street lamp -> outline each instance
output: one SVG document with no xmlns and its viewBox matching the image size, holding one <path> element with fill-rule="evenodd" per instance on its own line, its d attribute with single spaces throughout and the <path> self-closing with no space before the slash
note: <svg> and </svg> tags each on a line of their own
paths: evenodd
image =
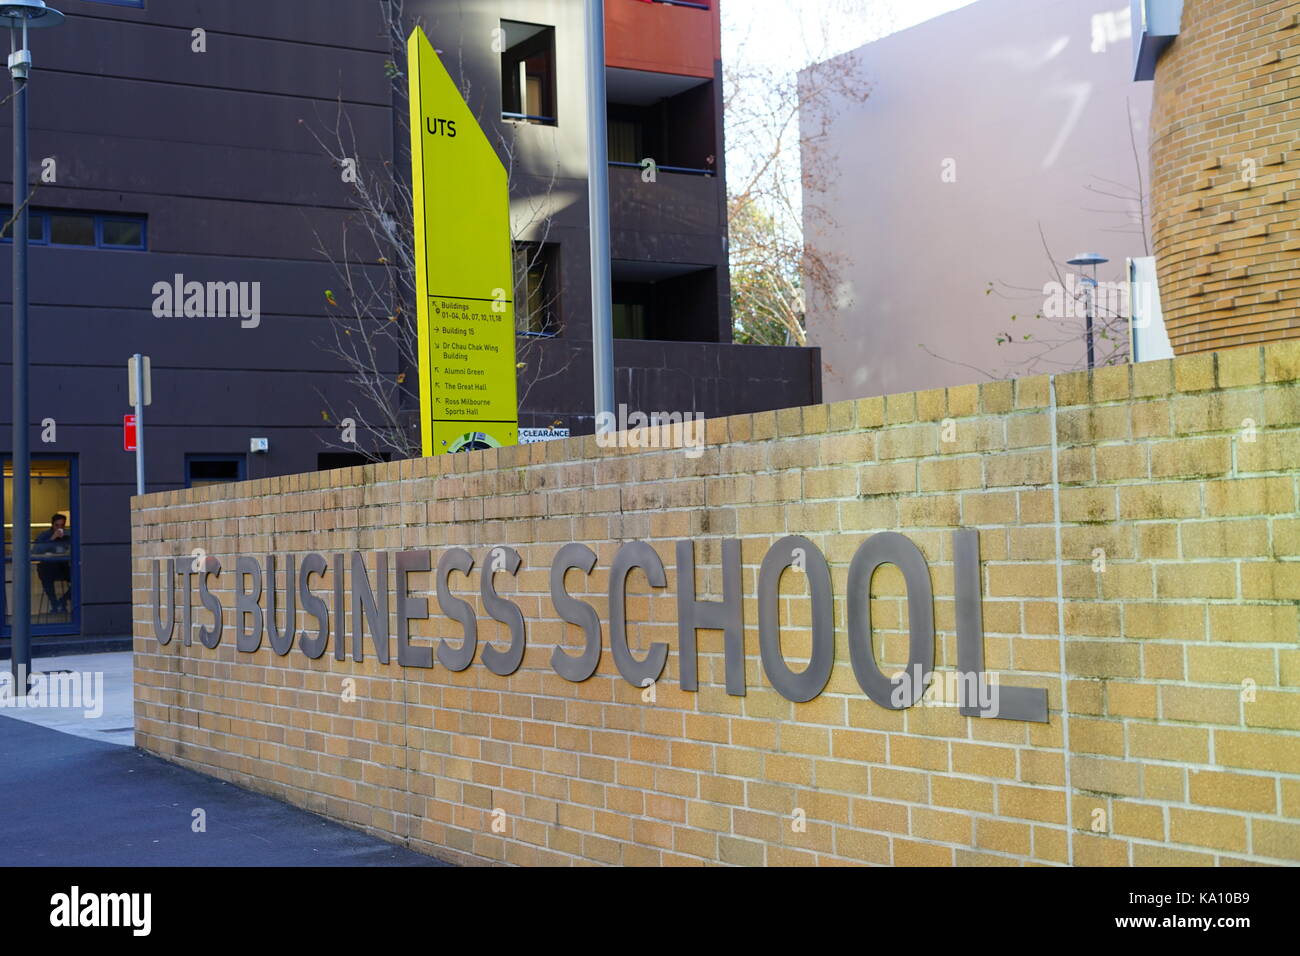
<svg viewBox="0 0 1300 956">
<path fill-rule="evenodd" d="M 12 527 L 13 590 L 11 660 L 15 694 L 26 695 L 31 665 L 30 465 L 28 387 L 28 305 L 27 272 L 28 235 L 27 83 L 32 61 L 27 45 L 27 29 L 58 26 L 64 20 L 63 14 L 47 6 L 42 0 L 0 0 L 0 26 L 8 25 L 11 32 L 11 52 L 7 61 L 13 82 L 13 219 L 12 230 L 13 254 L 12 287 L 13 464 Z"/>
<path fill-rule="evenodd" d="M 1086 330 L 1087 368 L 1091 371 L 1095 366 L 1094 333 L 1093 335 L 1096 292 L 1098 286 L 1096 275 L 1098 265 L 1107 263 L 1109 260 L 1097 253 L 1082 253 L 1071 259 L 1067 260 L 1068 264 L 1076 266 L 1092 266 L 1093 274 L 1091 278 L 1085 276 L 1082 280 L 1088 291 L 1088 297 L 1086 309 Z"/>
</svg>

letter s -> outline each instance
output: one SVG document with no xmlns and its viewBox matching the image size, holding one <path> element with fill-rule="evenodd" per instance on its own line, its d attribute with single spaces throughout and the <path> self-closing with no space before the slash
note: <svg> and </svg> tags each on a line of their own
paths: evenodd
<svg viewBox="0 0 1300 956">
<path fill-rule="evenodd" d="M 494 579 L 495 564 L 484 564 L 481 583 L 481 596 L 484 607 L 493 619 L 508 626 L 512 641 L 507 651 L 499 651 L 489 643 L 485 644 L 482 656 L 484 662 L 493 673 L 502 677 L 512 675 L 521 665 L 525 649 L 526 626 L 522 611 L 516 604 L 499 596 L 495 590 Z M 521 558 L 513 548 L 501 547 L 502 568 L 512 575 L 516 575 L 521 565 Z"/>
<path fill-rule="evenodd" d="M 211 628 L 200 628 L 200 640 L 205 648 L 214 649 L 220 644 L 223 630 L 222 606 L 220 600 L 208 589 L 208 575 L 215 574 L 219 577 L 222 570 L 219 560 L 209 555 L 204 561 L 203 570 L 199 574 L 200 601 L 213 616 L 214 622 Z"/>
<path fill-rule="evenodd" d="M 452 595 L 447 581 L 452 569 L 468 575 L 474 565 L 474 558 L 464 548 L 453 548 L 442 555 L 438 561 L 436 587 L 439 607 L 447 617 L 461 624 L 464 638 L 460 648 L 453 648 L 444 640 L 440 641 L 437 653 L 438 661 L 453 672 L 465 671 L 472 663 L 477 649 L 476 620 L 473 607 L 465 601 Z"/>
<path fill-rule="evenodd" d="M 567 593 L 564 582 L 567 571 L 572 568 L 589 574 L 596 564 L 597 556 L 590 548 L 582 544 L 572 543 L 561 548 L 551 565 L 550 580 L 552 602 L 560 618 L 583 629 L 586 645 L 581 654 L 575 657 L 567 654 L 558 645 L 554 648 L 551 659 L 553 670 L 568 681 L 578 683 L 588 680 L 595 672 L 600 662 L 602 637 L 599 616 L 591 605 L 573 598 Z"/>
<path fill-rule="evenodd" d="M 324 600 L 310 591 L 309 582 L 311 575 L 323 575 L 327 569 L 328 565 L 325 558 L 318 552 L 305 556 L 299 570 L 299 595 L 303 611 L 316 618 L 319 624 L 317 636 L 309 638 L 307 629 L 299 632 L 298 639 L 299 648 L 308 659 L 319 659 L 325 651 L 329 636 L 330 625 L 328 608 Z"/>
</svg>

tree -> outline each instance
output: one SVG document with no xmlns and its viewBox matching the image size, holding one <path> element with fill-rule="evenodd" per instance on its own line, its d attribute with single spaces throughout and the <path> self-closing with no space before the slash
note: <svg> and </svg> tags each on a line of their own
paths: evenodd
<svg viewBox="0 0 1300 956">
<path fill-rule="evenodd" d="M 346 219 L 338 246 L 315 234 L 317 252 L 334 266 L 338 288 L 322 291 L 330 320 L 327 336 L 315 344 L 344 365 L 353 394 L 343 407 L 337 407 L 322 393 L 322 419 L 341 428 L 338 439 L 325 442 L 327 447 L 359 453 L 371 460 L 422 456 L 419 416 L 417 311 L 412 188 L 402 152 L 378 165 L 364 163 L 359 154 L 357 136 L 340 94 L 331 118 L 300 121 L 351 189 L 352 214 Z M 552 193 L 559 174 L 558 156 L 550 158 L 550 181 L 518 198 L 519 153 L 512 127 L 478 112 L 477 119 L 502 156 L 512 197 L 512 236 L 516 250 L 513 298 L 518 322 L 524 319 L 523 302 L 535 309 L 550 310 L 555 300 L 541 301 L 529 284 L 529 274 L 545 266 L 543 252 L 552 223 Z M 376 0 L 389 55 L 383 66 L 391 86 L 396 142 L 409 142 L 407 77 L 405 71 L 407 36 L 420 22 L 406 14 L 405 0 Z M 563 366 L 542 374 L 538 352 L 543 335 L 527 334 L 517 337 L 518 401 L 522 407 L 534 385 L 566 372 Z M 472 103 L 474 90 L 463 68 L 459 70 L 465 102 Z M 463 50 L 454 56 L 463 64 Z"/>
<path fill-rule="evenodd" d="M 834 168 L 835 158 L 828 148 L 830 126 L 840 113 L 866 101 L 872 87 L 860 62 L 850 54 L 831 59 L 828 52 L 852 30 L 864 41 L 887 32 L 891 20 L 886 6 L 871 0 L 825 0 L 817 6 L 818 18 L 810 17 L 807 5 L 793 0 L 763 4 L 761 18 L 749 16 L 746 29 L 733 38 L 737 53 L 724 62 L 724 112 L 728 145 L 728 212 L 734 335 L 739 343 L 806 346 L 806 293 L 834 290 L 843 260 L 812 248 L 805 240 L 805 214 L 813 214 L 833 222 L 828 210 L 805 210 L 804 197 Z M 799 23 L 798 36 L 790 37 L 792 46 L 803 45 L 802 56 L 783 60 L 812 64 L 800 73 L 776 69 L 754 51 L 754 27 L 784 21 Z"/>
</svg>

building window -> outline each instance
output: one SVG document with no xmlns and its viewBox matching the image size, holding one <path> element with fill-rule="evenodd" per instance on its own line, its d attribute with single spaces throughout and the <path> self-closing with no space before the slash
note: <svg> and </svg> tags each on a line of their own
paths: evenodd
<svg viewBox="0 0 1300 956">
<path fill-rule="evenodd" d="M 645 124 L 638 115 L 617 115 L 611 109 L 608 121 L 608 162 L 630 165 L 639 165 L 649 152 L 645 147 Z"/>
<path fill-rule="evenodd" d="M 374 464 L 378 461 L 388 462 L 392 460 L 392 452 L 377 453 L 375 458 L 359 452 L 323 452 L 317 454 L 317 471 L 326 471 Z"/>
<path fill-rule="evenodd" d="M 26 535 L 32 567 L 29 603 L 33 635 L 74 634 L 81 628 L 79 610 L 81 569 L 80 554 L 81 529 L 78 523 L 76 459 L 32 454 L 28 488 L 31 524 Z M 12 458 L 4 458 L 4 561 L 3 618 L 5 635 L 12 635 L 14 594 L 13 543 L 14 529 L 9 520 L 13 513 L 14 471 Z"/>
<path fill-rule="evenodd" d="M 516 284 L 515 305 L 516 329 L 520 335 L 553 336 L 559 334 L 561 328 L 559 302 L 559 252 L 557 244 L 516 243 L 514 247 Z"/>
<path fill-rule="evenodd" d="M 502 54 L 502 118 L 543 125 L 556 125 L 555 62 L 555 40 L 553 27 L 502 20 L 501 26 L 505 47 Z"/>
<path fill-rule="evenodd" d="M 186 488 L 194 488 L 236 482 L 244 480 L 245 468 L 245 460 L 243 455 L 186 455 Z"/>
<path fill-rule="evenodd" d="M 613 336 L 617 339 L 632 339 L 643 340 L 648 339 L 646 321 L 646 306 L 643 302 L 621 301 L 615 301 L 612 305 L 612 316 Z"/>
<path fill-rule="evenodd" d="M 50 245 L 96 246 L 96 225 L 94 216 L 78 214 L 54 214 L 49 217 L 50 228 L 49 241 Z"/>
<path fill-rule="evenodd" d="M 29 242 L 36 245 L 144 251 L 146 247 L 146 222 L 145 217 L 37 208 L 29 210 Z M 11 207 L 0 207 L 0 223 L 8 222 L 12 214 Z M 0 240 L 7 242 L 12 239 L 12 225 L 0 232 Z"/>
</svg>

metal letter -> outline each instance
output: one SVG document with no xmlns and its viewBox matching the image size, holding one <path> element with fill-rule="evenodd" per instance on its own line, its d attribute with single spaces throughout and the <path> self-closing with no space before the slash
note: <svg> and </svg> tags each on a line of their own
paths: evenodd
<svg viewBox="0 0 1300 956">
<path fill-rule="evenodd" d="M 408 595 L 408 574 L 418 572 L 428 572 L 431 568 L 431 554 L 429 550 L 401 551 L 396 556 L 395 568 L 396 580 L 396 605 L 398 664 L 403 667 L 433 668 L 433 649 L 428 646 L 411 646 L 410 641 L 409 620 L 428 620 L 428 601 L 423 597 L 415 598 Z"/>
<path fill-rule="evenodd" d="M 723 630 L 726 690 L 730 696 L 746 696 L 744 664 L 744 596 L 742 588 L 741 542 L 737 539 L 725 539 L 722 545 L 723 601 L 701 601 L 696 598 L 694 552 L 694 542 L 680 540 L 676 546 L 678 625 L 680 685 L 684 691 L 698 691 L 697 630 Z"/>
<path fill-rule="evenodd" d="M 180 563 L 182 581 L 182 638 L 185 646 L 192 646 L 192 579 L 195 573 L 191 561 L 183 558 Z"/>
<path fill-rule="evenodd" d="M 448 584 L 448 579 L 452 569 L 468 575 L 474 566 L 474 559 L 468 551 L 462 548 L 453 548 L 444 553 L 438 561 L 436 586 L 439 606 L 445 616 L 462 624 L 464 639 L 459 648 L 454 648 L 444 640 L 440 641 L 437 652 L 437 660 L 450 670 L 457 672 L 466 670 L 472 664 L 477 648 L 477 631 L 474 610 L 470 604 L 452 594 Z"/>
<path fill-rule="evenodd" d="M 154 560 L 152 564 L 153 598 L 154 608 L 153 615 L 155 636 L 160 645 L 166 646 L 172 639 L 175 627 L 175 618 L 176 602 L 175 593 L 176 559 L 171 557 L 168 561 L 168 580 L 167 593 L 168 609 L 165 630 L 160 612 L 162 603 L 160 589 L 160 560 Z"/>
<path fill-rule="evenodd" d="M 295 638 L 296 627 L 297 589 L 296 585 L 295 562 L 293 555 L 286 555 L 285 582 L 285 625 L 282 631 L 279 627 L 276 618 L 277 610 L 276 559 L 274 554 L 267 554 L 266 559 L 266 589 L 267 597 L 266 632 L 273 652 L 279 656 L 286 656 L 291 649 Z"/>
<path fill-rule="evenodd" d="M 333 557 L 333 586 L 335 631 L 334 650 L 335 660 L 342 661 L 346 659 L 346 636 L 347 632 L 345 598 L 344 553 L 335 553 Z"/>
<path fill-rule="evenodd" d="M 491 672 L 502 677 L 511 675 L 521 666 L 526 644 L 526 623 L 521 610 L 516 604 L 499 596 L 494 587 L 494 569 L 490 559 L 484 564 L 481 576 L 481 597 L 485 610 L 494 620 L 507 625 L 511 636 L 511 643 L 506 651 L 499 651 L 490 643 L 485 643 L 482 659 Z M 522 562 L 517 552 L 512 548 L 503 546 L 499 549 L 504 554 L 506 570 L 513 576 L 517 574 Z"/>
<path fill-rule="evenodd" d="M 985 689 L 987 679 L 984 670 L 984 635 L 982 617 L 979 533 L 975 529 L 954 530 L 953 538 L 955 598 L 959 674 L 967 678 L 958 682 L 960 692 Z M 1049 722 L 1047 692 L 1038 688 L 998 686 L 996 699 L 988 712 L 981 708 L 978 692 L 973 700 L 961 700 L 960 713 L 967 716 L 1039 722 Z"/>
<path fill-rule="evenodd" d="M 378 660 L 383 664 L 389 663 L 389 625 L 388 606 L 389 581 L 387 552 L 380 551 L 376 555 L 377 589 L 372 590 L 362 554 L 353 550 L 351 559 L 352 605 L 352 644 L 354 662 L 364 661 L 364 631 L 367 623 Z"/>
<path fill-rule="evenodd" d="M 867 539 L 854 555 L 849 570 L 847 604 L 848 637 L 852 667 L 860 685 L 870 698 L 882 707 L 897 710 L 909 708 L 923 697 L 932 677 L 934 657 L 933 597 L 928 567 L 923 554 L 908 538 L 896 532 L 881 532 Z M 873 573 L 883 564 L 894 564 L 902 571 L 907 591 L 909 630 L 909 659 L 905 674 L 894 680 L 885 677 L 875 659 L 872 641 L 870 591 Z M 894 688 L 905 682 L 910 682 L 905 701 L 899 705 L 894 702 Z"/>
<path fill-rule="evenodd" d="M 766 554 L 760 568 L 758 596 L 760 653 L 763 667 L 772 686 L 786 699 L 799 703 L 813 700 L 823 691 L 833 670 L 835 654 L 833 595 L 829 567 L 823 554 L 817 546 L 803 536 L 788 536 L 775 543 Z M 796 549 L 803 550 L 812 606 L 812 643 L 810 660 L 803 672 L 795 673 L 786 664 L 780 640 L 779 596 L 781 575 L 794 563 Z"/>
<path fill-rule="evenodd" d="M 556 673 L 567 680 L 577 683 L 587 680 L 595 673 L 600 661 L 602 636 L 599 615 L 591 605 L 573 598 L 565 590 L 565 576 L 569 569 L 577 569 L 588 575 L 596 564 L 597 556 L 588 546 L 572 543 L 561 548 L 554 559 L 550 572 L 551 599 L 559 618 L 582 628 L 585 636 L 585 649 L 576 657 L 566 654 L 558 644 L 553 650 L 551 664 Z"/>
<path fill-rule="evenodd" d="M 666 577 L 662 563 L 657 553 L 649 544 L 639 541 L 625 543 L 619 550 L 612 565 L 609 581 L 610 644 L 615 663 L 621 675 L 635 687 L 644 687 L 647 681 L 657 681 L 666 665 L 668 645 L 661 642 L 652 643 L 645 658 L 639 661 L 633 656 L 627 642 L 625 600 L 626 579 L 633 568 L 641 568 L 652 587 L 661 588 L 666 587 Z"/>
<path fill-rule="evenodd" d="M 330 634 L 330 616 L 327 604 L 323 599 L 311 592 L 308 581 L 312 575 L 323 575 L 329 566 L 324 556 L 318 553 L 305 555 L 299 570 L 298 588 L 303 610 L 317 619 L 319 625 L 317 635 L 309 639 L 306 628 L 298 634 L 299 649 L 309 659 L 319 659 L 325 652 Z"/>
<path fill-rule="evenodd" d="M 220 644 L 223 631 L 222 606 L 220 600 L 209 591 L 207 578 L 211 574 L 215 574 L 219 577 L 222 570 L 219 560 L 209 555 L 204 561 L 204 569 L 199 574 L 200 599 L 205 608 L 212 613 L 214 620 L 213 626 L 209 629 L 200 627 L 199 638 L 205 648 L 214 649 Z"/>
<path fill-rule="evenodd" d="M 259 603 L 262 594 L 263 584 L 261 568 L 254 559 L 244 556 L 236 556 L 235 586 L 236 605 L 235 612 L 236 634 L 236 646 L 238 651 L 244 653 L 254 653 L 261 647 L 263 632 L 263 613 Z M 253 578 L 253 590 L 247 594 L 244 590 L 244 580 L 246 575 Z M 253 622 L 251 633 L 245 632 L 245 617 L 251 615 Z"/>
</svg>

